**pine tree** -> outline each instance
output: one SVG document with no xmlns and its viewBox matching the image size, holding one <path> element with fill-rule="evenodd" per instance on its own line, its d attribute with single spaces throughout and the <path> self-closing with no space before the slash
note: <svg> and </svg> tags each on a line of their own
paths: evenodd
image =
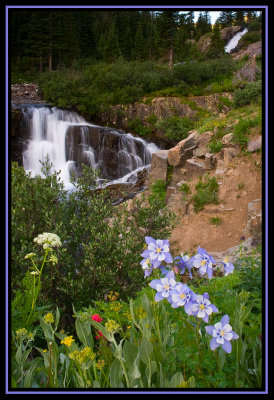
<svg viewBox="0 0 274 400">
<path fill-rule="evenodd" d="M 174 40 L 177 27 L 178 19 L 178 11 L 170 10 L 165 10 L 160 14 L 159 19 L 159 27 L 160 31 L 161 45 L 163 53 L 168 53 L 169 63 L 169 67 L 172 71 L 173 59 L 173 52 Z"/>
<path fill-rule="evenodd" d="M 104 42 L 103 53 L 104 61 L 108 63 L 112 63 L 116 61 L 119 57 L 121 55 L 120 51 L 118 38 L 115 27 L 115 22 L 113 19 L 110 25 L 109 30 L 105 39 L 104 40 L 105 44 Z"/>
<path fill-rule="evenodd" d="M 194 39 L 195 35 L 195 30 L 194 17 L 194 13 L 193 11 L 189 11 L 187 14 L 186 20 L 186 27 L 189 40 L 190 39 Z"/>
<path fill-rule="evenodd" d="M 213 28 L 211 39 L 211 43 L 209 49 L 207 53 L 207 57 L 211 58 L 218 57 L 223 54 L 224 54 L 224 47 L 225 43 L 223 39 L 221 39 L 220 28 L 220 24 L 216 21 Z"/>
<path fill-rule="evenodd" d="M 244 25 L 245 21 L 244 19 L 245 15 L 245 11 L 241 10 L 237 10 L 235 13 L 235 19 L 234 21 L 235 25 L 240 25 L 240 26 Z"/>
</svg>

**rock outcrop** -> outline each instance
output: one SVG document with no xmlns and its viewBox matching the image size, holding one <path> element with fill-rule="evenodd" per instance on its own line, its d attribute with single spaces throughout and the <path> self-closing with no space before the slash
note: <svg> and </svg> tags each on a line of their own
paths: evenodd
<svg viewBox="0 0 274 400">
<path fill-rule="evenodd" d="M 168 185 L 166 194 L 165 203 L 177 216 L 180 220 L 180 226 L 185 226 L 189 236 L 181 239 L 184 229 L 176 228 L 173 235 L 174 240 L 185 242 L 186 246 L 190 243 L 196 243 L 193 238 L 197 235 L 197 240 L 208 241 L 205 231 L 201 238 L 199 229 L 209 230 L 208 242 L 216 248 L 223 248 L 228 256 L 239 248 L 233 244 L 240 242 L 240 237 L 244 235 L 248 238 L 246 242 L 249 247 L 261 242 L 262 220 L 261 199 L 256 198 L 260 184 L 258 178 L 253 178 L 253 171 L 247 179 L 246 172 L 250 170 L 245 161 L 239 163 L 238 158 L 241 149 L 233 140 L 233 133 L 229 133 L 222 138 L 223 149 L 216 154 L 210 153 L 207 146 L 214 133 L 210 131 L 200 134 L 196 131 L 190 131 L 188 137 L 169 150 L 161 151 L 154 154 L 147 181 L 151 186 L 158 178 L 166 181 Z M 196 215 L 192 202 L 194 186 L 204 174 L 216 177 L 219 185 L 220 204 L 207 204 L 202 212 Z M 225 221 L 223 228 L 218 228 L 213 225 L 207 225 L 210 217 L 216 217 Z M 184 194 L 180 189 L 186 183 L 193 191 L 189 194 Z M 218 229 L 221 229 L 222 243 L 218 244 Z M 168 170 L 172 170 L 172 176 L 168 175 Z M 260 155 L 253 153 L 256 159 Z M 240 170 L 236 169 L 238 165 L 242 166 Z M 233 238 L 233 231 L 238 236 Z M 257 140 L 254 145 L 256 149 Z"/>
</svg>

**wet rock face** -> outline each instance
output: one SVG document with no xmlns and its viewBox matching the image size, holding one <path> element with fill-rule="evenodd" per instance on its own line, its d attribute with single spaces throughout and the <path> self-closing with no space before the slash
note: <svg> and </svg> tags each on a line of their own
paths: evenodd
<svg viewBox="0 0 274 400">
<path fill-rule="evenodd" d="M 230 27 L 229 27 L 221 29 L 220 34 L 221 32 L 221 38 L 226 41 L 224 42 L 227 44 L 232 38 L 235 34 L 243 30 L 244 29 L 240 26 L 232 26 Z"/>
</svg>

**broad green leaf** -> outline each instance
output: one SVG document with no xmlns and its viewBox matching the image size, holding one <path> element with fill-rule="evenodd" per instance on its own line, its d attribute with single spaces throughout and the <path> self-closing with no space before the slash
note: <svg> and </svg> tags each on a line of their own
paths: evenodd
<svg viewBox="0 0 274 400">
<path fill-rule="evenodd" d="M 173 388 L 177 388 L 184 380 L 184 378 L 181 372 L 178 372 L 174 374 L 171 379 L 171 385 Z"/>
<path fill-rule="evenodd" d="M 31 387 L 32 382 L 33 378 L 33 375 L 36 369 L 37 369 L 41 362 L 41 358 L 39 357 L 40 358 L 35 358 L 31 364 L 30 368 L 27 370 L 24 381 L 24 388 L 28 388 Z"/>
<path fill-rule="evenodd" d="M 90 323 L 86 323 L 77 318 L 75 322 L 75 326 L 77 335 L 80 340 L 84 345 L 84 346 L 88 346 L 92 348 L 93 348 L 93 344 L 94 345 L 90 327 Z"/>
<path fill-rule="evenodd" d="M 123 347 L 123 358 L 125 362 L 127 369 L 131 368 L 130 367 L 134 362 L 135 361 L 138 354 L 138 347 L 132 343 L 131 343 L 127 340 L 126 340 Z"/>
<path fill-rule="evenodd" d="M 139 369 L 139 357 L 138 354 L 136 358 L 129 369 L 127 374 L 131 384 L 132 387 L 135 383 L 136 382 L 133 382 L 141 377 L 141 373 Z"/>
<path fill-rule="evenodd" d="M 55 331 L 57 328 L 59 323 L 60 317 L 60 312 L 58 306 L 56 310 L 55 323 Z"/>
<path fill-rule="evenodd" d="M 113 339 L 112 335 L 108 332 L 107 331 L 105 327 L 96 321 L 92 320 L 91 319 L 91 324 L 106 337 L 107 340 L 112 342 L 113 340 Z"/>
<path fill-rule="evenodd" d="M 151 355 L 153 351 L 153 344 L 146 339 L 144 337 L 139 348 L 140 355 L 142 360 L 145 364 L 149 364 L 150 362 Z"/>
<path fill-rule="evenodd" d="M 52 337 L 51 328 L 49 324 L 48 325 L 40 315 L 39 318 L 40 324 L 43 330 L 45 338 L 48 341 L 54 341 L 54 338 Z"/>
<path fill-rule="evenodd" d="M 112 388 L 119 388 L 124 387 L 123 382 L 122 384 L 123 375 L 122 368 L 119 360 L 117 359 L 115 359 L 110 368 L 109 377 L 110 383 Z"/>
</svg>

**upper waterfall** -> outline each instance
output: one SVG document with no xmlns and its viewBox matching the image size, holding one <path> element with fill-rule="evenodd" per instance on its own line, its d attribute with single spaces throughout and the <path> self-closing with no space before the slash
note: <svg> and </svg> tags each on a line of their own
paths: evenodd
<svg viewBox="0 0 274 400">
<path fill-rule="evenodd" d="M 227 44 L 225 47 L 225 51 L 229 53 L 230 53 L 230 51 L 236 47 L 240 39 L 248 30 L 245 28 L 244 30 L 239 32 L 235 34 Z"/>
<path fill-rule="evenodd" d="M 157 146 L 144 140 L 111 128 L 95 125 L 86 121 L 76 113 L 49 107 L 30 107 L 25 110 L 24 117 L 30 133 L 28 145 L 23 154 L 23 167 L 32 176 L 41 175 L 41 161 L 45 161 L 46 155 L 56 171 L 60 171 L 60 176 L 66 189 L 72 189 L 71 177 L 73 173 L 77 176 L 82 163 L 86 164 L 98 171 L 99 177 L 98 184 L 108 181 L 108 183 L 127 182 L 135 183 L 137 179 L 137 173 L 150 165 L 152 154 L 158 150 Z"/>
</svg>

